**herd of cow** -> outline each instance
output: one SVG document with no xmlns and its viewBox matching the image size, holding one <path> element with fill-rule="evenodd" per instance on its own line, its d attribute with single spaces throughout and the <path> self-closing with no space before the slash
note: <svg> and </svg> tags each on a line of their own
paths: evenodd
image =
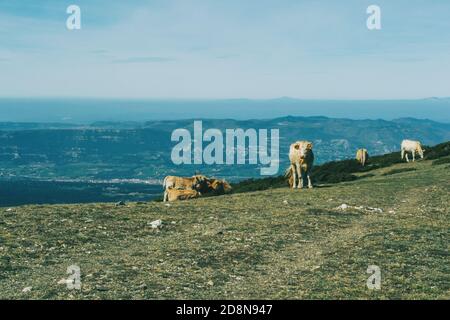
<svg viewBox="0 0 450 320">
<path fill-rule="evenodd" d="M 231 192 L 231 186 L 226 181 L 207 177 L 202 175 L 196 175 L 192 177 L 185 177 L 167 176 L 164 180 L 163 184 L 164 192 L 164 202 L 191 199 L 207 195 L 220 195 Z M 311 174 L 314 161 L 313 144 L 308 141 L 297 141 L 290 146 L 289 155 L 290 165 L 286 171 L 285 176 L 288 180 L 290 188 L 302 188 L 304 187 L 313 188 Z M 403 140 L 401 144 L 401 158 L 409 162 L 408 153 L 412 153 L 412 161 L 415 161 L 416 152 L 423 159 L 425 150 L 423 150 L 420 141 L 407 140 Z M 366 166 L 369 156 L 367 149 L 358 149 L 356 155 L 356 159 L 362 166 Z"/>
</svg>

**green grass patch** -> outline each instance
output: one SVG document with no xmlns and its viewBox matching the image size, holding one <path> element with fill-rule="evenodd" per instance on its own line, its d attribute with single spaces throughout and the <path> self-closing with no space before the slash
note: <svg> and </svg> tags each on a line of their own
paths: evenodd
<svg viewBox="0 0 450 320">
<path fill-rule="evenodd" d="M 412 168 L 398 168 L 400 169 L 396 169 L 390 170 L 382 174 L 382 176 L 386 176 L 395 174 L 407 172 L 415 171 L 418 169 Z"/>
</svg>

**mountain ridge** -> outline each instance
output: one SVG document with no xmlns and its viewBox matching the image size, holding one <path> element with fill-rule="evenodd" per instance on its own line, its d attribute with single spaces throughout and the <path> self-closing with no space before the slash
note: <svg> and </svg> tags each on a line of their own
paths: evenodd
<svg viewBox="0 0 450 320">
<path fill-rule="evenodd" d="M 245 179 L 259 176 L 258 165 L 242 165 L 230 167 L 225 165 L 203 166 L 199 165 L 177 166 L 171 162 L 171 150 L 176 143 L 171 141 L 171 134 L 175 129 L 183 128 L 193 132 L 193 120 L 158 120 L 138 123 L 132 122 L 97 122 L 95 126 L 83 125 L 32 124 L 0 123 L 0 152 L 1 178 L 26 176 L 38 179 L 78 179 L 93 180 L 161 178 L 169 174 L 185 175 L 189 176 L 199 171 L 231 180 Z M 418 140 L 427 145 L 433 145 L 450 140 L 450 124 L 438 123 L 431 120 L 421 120 L 406 118 L 394 121 L 382 120 L 358 120 L 340 119 L 325 117 L 302 117 L 287 116 L 273 119 L 261 120 L 203 119 L 203 129 L 216 128 L 222 131 L 226 129 L 280 129 L 280 170 L 287 165 L 287 155 L 290 143 L 300 139 L 313 141 L 317 164 L 337 160 L 353 158 L 357 148 L 364 147 L 369 150 L 370 155 L 379 155 L 399 150 L 401 140 L 406 138 Z"/>
</svg>

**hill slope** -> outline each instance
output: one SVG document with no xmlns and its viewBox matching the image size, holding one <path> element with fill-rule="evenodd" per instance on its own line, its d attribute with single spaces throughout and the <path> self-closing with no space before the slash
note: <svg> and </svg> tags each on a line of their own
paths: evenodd
<svg viewBox="0 0 450 320">
<path fill-rule="evenodd" d="M 175 203 L 168 206 L 159 202 L 135 203 L 117 207 L 111 204 L 24 206 L 1 211 L 0 223 L 0 298 L 24 299 L 145 298 L 225 299 L 246 298 L 302 299 L 307 298 L 429 299 L 450 298 L 449 235 L 450 172 L 448 163 L 434 164 L 429 160 L 411 164 L 398 164 L 391 167 L 372 170 L 372 177 L 309 190 L 291 190 L 283 188 Z M 66 268 L 74 264 L 81 267 L 82 291 L 71 291 L 57 282 L 66 276 Z M 366 286 L 368 265 L 377 265 L 381 268 L 382 282 L 380 291 L 368 290 Z M 161 230 L 151 229 L 150 222 L 161 218 L 165 224 Z M 364 208 L 336 209 L 343 203 Z M 373 212 L 364 207 L 381 208 L 383 212 Z M 24 287 L 32 287 L 31 291 L 22 293 Z M 417 170 L 401 172 L 405 167 Z"/>
<path fill-rule="evenodd" d="M 173 121 L 152 121 L 140 123 L 96 123 L 91 125 L 70 127 L 63 124 L 40 124 L 0 123 L 0 179 L 67 180 L 75 179 L 79 181 L 121 179 L 160 179 L 167 175 L 180 175 L 189 176 L 199 171 L 207 175 L 216 175 L 233 181 L 253 177 L 260 177 L 260 165 L 192 165 L 178 166 L 173 163 L 171 157 L 172 148 L 178 143 L 170 141 L 172 132 L 178 128 L 186 128 L 193 134 L 193 120 L 175 120 Z M 322 117 L 289 117 L 261 120 L 203 119 L 203 130 L 216 127 L 224 133 L 226 129 L 240 128 L 245 129 L 279 129 L 280 139 L 280 169 L 283 170 L 288 164 L 289 144 L 301 138 L 314 142 L 315 160 L 317 164 L 342 159 L 353 158 L 357 149 L 363 147 L 369 150 L 370 155 L 383 154 L 398 150 L 402 139 L 406 138 L 419 140 L 426 145 L 432 145 L 450 140 L 450 124 L 440 123 L 427 120 L 407 119 L 399 119 L 394 121 L 337 119 Z"/>
</svg>

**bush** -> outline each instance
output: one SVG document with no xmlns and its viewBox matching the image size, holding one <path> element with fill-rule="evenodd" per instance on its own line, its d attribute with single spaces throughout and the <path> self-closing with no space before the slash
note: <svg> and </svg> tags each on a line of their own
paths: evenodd
<svg viewBox="0 0 450 320">
<path fill-rule="evenodd" d="M 425 151 L 425 159 L 432 160 L 448 156 L 450 156 L 450 142 L 444 142 L 446 143 L 439 144 L 433 147 L 424 147 Z"/>
</svg>

